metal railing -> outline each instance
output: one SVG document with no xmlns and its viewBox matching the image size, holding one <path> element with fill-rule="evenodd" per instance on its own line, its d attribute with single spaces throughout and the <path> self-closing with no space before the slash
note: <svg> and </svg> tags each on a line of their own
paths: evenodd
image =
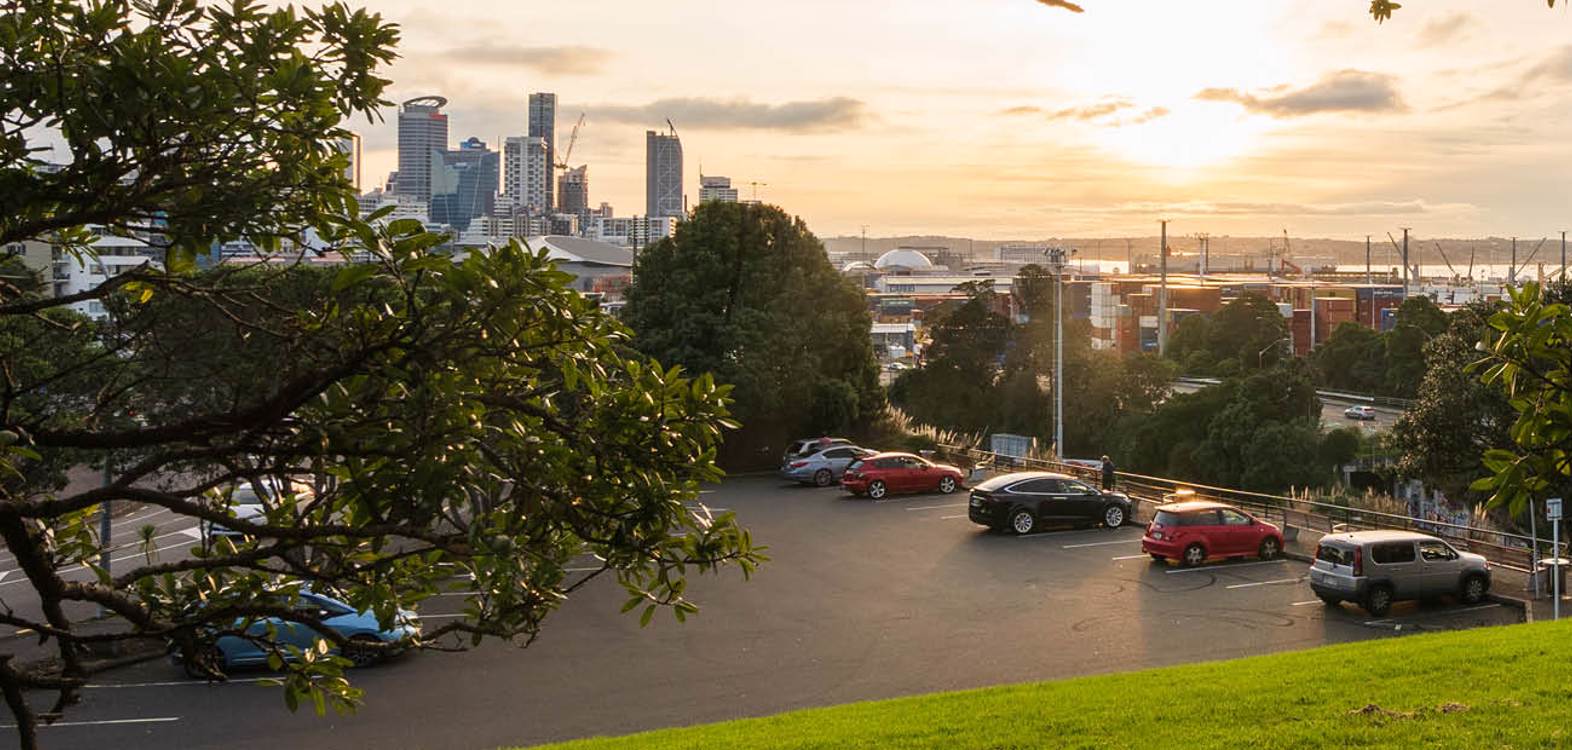
<svg viewBox="0 0 1572 750">
<path fill-rule="evenodd" d="M 1535 539 L 1514 533 L 1433 520 L 1315 500 L 1267 494 L 1120 471 L 1116 473 L 1118 487 L 1136 502 L 1137 517 L 1164 501 L 1164 496 L 1183 490 L 1193 492 L 1195 499 L 1217 500 L 1243 508 L 1264 519 L 1280 524 L 1290 541 L 1305 533 L 1308 542 L 1314 542 L 1322 535 L 1349 531 L 1382 529 L 1416 531 L 1442 537 L 1458 548 L 1484 555 L 1492 564 L 1526 574 L 1532 572 L 1537 562 Z M 964 446 L 939 445 L 939 451 L 945 458 L 1001 471 L 1029 469 L 1051 471 L 1100 482 L 1100 471 L 1086 466 L 1042 459 L 1007 456 Z M 1549 546 L 1549 540 L 1540 539 L 1538 547 Z"/>
</svg>

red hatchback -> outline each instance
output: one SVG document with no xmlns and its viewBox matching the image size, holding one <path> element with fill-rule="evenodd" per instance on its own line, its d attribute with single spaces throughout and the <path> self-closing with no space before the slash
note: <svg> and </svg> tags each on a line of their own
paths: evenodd
<svg viewBox="0 0 1572 750">
<path fill-rule="evenodd" d="M 959 468 L 934 463 L 915 455 L 904 453 L 880 453 L 850 464 L 843 476 L 842 485 L 854 495 L 880 499 L 890 493 L 909 492 L 938 492 L 948 494 L 960 487 L 963 475 Z"/>
<path fill-rule="evenodd" d="M 1276 525 L 1260 520 L 1237 508 L 1212 501 L 1187 501 L 1160 505 L 1142 540 L 1142 550 L 1157 561 L 1177 559 L 1187 566 L 1199 565 L 1209 558 L 1257 556 L 1263 559 L 1275 559 L 1281 553 L 1283 542 L 1281 530 Z"/>
</svg>

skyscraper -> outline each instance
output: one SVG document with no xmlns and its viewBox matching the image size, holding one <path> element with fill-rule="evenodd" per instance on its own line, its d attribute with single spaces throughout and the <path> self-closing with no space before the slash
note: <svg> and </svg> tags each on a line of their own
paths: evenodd
<svg viewBox="0 0 1572 750">
<path fill-rule="evenodd" d="M 362 177 L 361 173 L 362 155 L 362 142 L 361 137 L 358 133 L 350 132 L 343 137 L 336 140 L 334 144 L 337 149 L 348 157 L 348 163 L 345 169 L 345 177 L 358 195 L 362 189 Z"/>
<path fill-rule="evenodd" d="M 492 215 L 498 184 L 499 159 L 497 153 L 488 149 L 485 142 L 472 137 L 461 144 L 457 151 L 443 151 L 439 170 L 431 177 L 431 191 L 430 218 L 433 223 L 449 225 L 462 231 L 468 228 L 472 219 Z"/>
<path fill-rule="evenodd" d="M 646 194 L 647 202 L 646 213 L 648 217 L 671 217 L 679 219 L 684 217 L 683 175 L 683 157 L 681 143 L 674 130 L 667 135 L 653 131 L 647 131 Z"/>
<path fill-rule="evenodd" d="M 429 201 L 431 197 L 432 165 L 441 162 L 441 154 L 446 151 L 448 142 L 448 121 L 441 109 L 448 101 L 441 96 L 427 96 L 409 100 L 403 103 L 398 116 L 399 143 L 397 193 Z"/>
<path fill-rule="evenodd" d="M 558 97 L 553 93 L 537 93 L 529 95 L 528 136 L 545 139 L 547 170 L 545 177 L 545 200 L 544 207 L 548 210 L 555 205 L 554 199 L 555 165 L 555 116 Z"/>
<path fill-rule="evenodd" d="M 559 178 L 559 210 L 563 213 L 583 216 L 589 212 L 587 164 L 576 168 L 566 170 Z"/>
<path fill-rule="evenodd" d="M 513 207 L 526 209 L 531 215 L 540 216 L 549 212 L 549 147 L 544 138 L 528 136 L 512 136 L 505 139 L 503 159 L 503 192 L 505 200 Z"/>
</svg>

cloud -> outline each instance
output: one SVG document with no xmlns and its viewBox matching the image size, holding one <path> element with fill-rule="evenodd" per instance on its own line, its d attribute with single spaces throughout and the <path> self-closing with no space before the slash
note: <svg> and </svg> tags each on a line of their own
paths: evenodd
<svg viewBox="0 0 1572 750">
<path fill-rule="evenodd" d="M 1050 114 L 1048 119 L 1072 119 L 1084 121 L 1096 120 L 1134 106 L 1130 102 L 1123 100 L 1111 100 L 1095 104 L 1062 109 Z"/>
<path fill-rule="evenodd" d="M 1135 117 L 1118 124 L 1140 125 L 1165 116 L 1171 112 L 1167 107 L 1151 107 Z"/>
<path fill-rule="evenodd" d="M 1034 114 L 1041 114 L 1045 111 L 1042 108 L 1034 106 L 1014 106 L 1001 111 L 1000 114 L 1007 116 L 1014 116 Z"/>
<path fill-rule="evenodd" d="M 496 42 L 485 42 L 454 47 L 440 53 L 444 59 L 459 63 L 530 69 L 548 75 L 578 76 L 598 74 L 613 56 L 611 51 L 600 48 L 574 45 L 562 46 L 540 46 L 520 45 Z"/>
<path fill-rule="evenodd" d="M 1018 106 L 999 111 L 1000 116 L 1042 115 L 1051 120 L 1072 120 L 1084 122 L 1096 122 L 1101 125 L 1115 127 L 1143 124 L 1168 115 L 1171 110 L 1159 106 L 1149 108 L 1131 117 L 1117 117 L 1116 115 L 1134 110 L 1136 105 L 1124 99 L 1110 99 L 1101 102 L 1051 111 L 1035 106 Z"/>
<path fill-rule="evenodd" d="M 1229 88 L 1209 88 L 1197 93 L 1194 97 L 1199 100 L 1238 103 L 1250 111 L 1278 118 L 1295 117 L 1327 112 L 1394 112 L 1406 109 L 1395 86 L 1395 80 L 1387 75 L 1349 69 L 1328 74 L 1315 83 L 1300 89 L 1281 87 L 1266 90 L 1259 95 Z"/>
<path fill-rule="evenodd" d="M 1129 202 L 1099 207 L 1060 207 L 1066 210 L 1073 210 L 1085 213 L 1150 216 L 1159 215 L 1244 216 L 1382 216 L 1444 213 L 1473 210 L 1474 206 L 1467 204 L 1431 204 L 1421 199 L 1402 201 L 1371 201 L 1316 204 L 1237 201 Z"/>
<path fill-rule="evenodd" d="M 1461 12 L 1434 19 L 1429 22 L 1419 31 L 1417 42 L 1421 47 L 1430 47 L 1457 40 L 1466 35 L 1476 23 L 1474 18 L 1466 13 Z"/>
<path fill-rule="evenodd" d="M 673 98 L 658 100 L 641 106 L 601 105 L 586 108 L 592 119 L 638 124 L 655 125 L 671 118 L 679 128 L 778 130 L 792 132 L 817 132 L 852 129 L 859 126 L 870 117 L 863 101 L 842 97 L 826 99 L 788 102 L 777 104 L 758 103 L 745 100 L 727 100 L 696 98 Z"/>
<path fill-rule="evenodd" d="M 1532 89 L 1537 85 L 1555 87 L 1572 82 L 1572 45 L 1566 45 L 1551 51 L 1520 74 L 1516 82 L 1497 89 L 1484 95 L 1483 99 L 1494 100 L 1514 100 L 1530 97 L 1540 92 Z"/>
</svg>

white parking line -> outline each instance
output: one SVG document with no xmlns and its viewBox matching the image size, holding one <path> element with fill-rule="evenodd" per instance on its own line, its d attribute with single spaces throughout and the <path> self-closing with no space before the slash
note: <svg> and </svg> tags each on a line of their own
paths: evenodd
<svg viewBox="0 0 1572 750">
<path fill-rule="evenodd" d="M 1128 555 L 1112 557 L 1111 560 L 1118 561 L 1147 558 L 1148 554 L 1142 553 L 1144 554 Z"/>
<path fill-rule="evenodd" d="M 1139 543 L 1141 539 L 1126 539 L 1124 540 L 1119 540 L 1099 542 L 1063 545 L 1063 549 L 1068 549 L 1103 546 L 1123 544 L 1128 544 Z"/>
<path fill-rule="evenodd" d="M 40 724 L 39 728 L 54 728 L 92 726 L 163 723 L 179 721 L 181 717 L 154 717 L 147 718 L 68 722 L 58 722 L 50 724 Z M 0 729 L 16 729 L 18 725 L 12 724 L 0 724 Z"/>
<path fill-rule="evenodd" d="M 107 689 L 160 687 L 197 685 L 204 686 L 227 683 L 255 683 L 279 679 L 259 677 L 255 678 L 246 678 L 230 679 L 222 681 L 190 680 L 155 682 L 129 683 L 118 684 L 112 683 L 83 685 L 84 689 Z"/>
<path fill-rule="evenodd" d="M 1298 607 L 1299 606 L 1305 606 L 1324 603 L 1318 599 L 1316 600 L 1312 600 L 1297 602 L 1290 604 L 1290 606 Z"/>
<path fill-rule="evenodd" d="M 1282 561 L 1273 560 L 1271 561 L 1261 561 L 1237 564 L 1228 564 L 1170 570 L 1164 572 L 1168 574 L 1192 573 L 1197 572 L 1225 572 L 1231 570 L 1248 567 L 1270 564 L 1277 564 Z"/>
<path fill-rule="evenodd" d="M 1225 586 L 1225 589 L 1235 589 L 1289 583 L 1296 583 L 1304 580 L 1304 577 L 1299 577 L 1258 582 L 1236 584 Z"/>
<path fill-rule="evenodd" d="M 968 504 L 964 502 L 960 503 L 954 503 L 942 505 L 907 507 L 902 509 L 906 511 L 919 511 L 939 509 L 945 509 L 959 507 L 964 507 Z"/>
<path fill-rule="evenodd" d="M 955 515 L 949 515 L 938 517 L 942 520 L 951 520 L 956 519 L 967 518 L 970 516 L 967 514 L 957 514 Z"/>
</svg>

